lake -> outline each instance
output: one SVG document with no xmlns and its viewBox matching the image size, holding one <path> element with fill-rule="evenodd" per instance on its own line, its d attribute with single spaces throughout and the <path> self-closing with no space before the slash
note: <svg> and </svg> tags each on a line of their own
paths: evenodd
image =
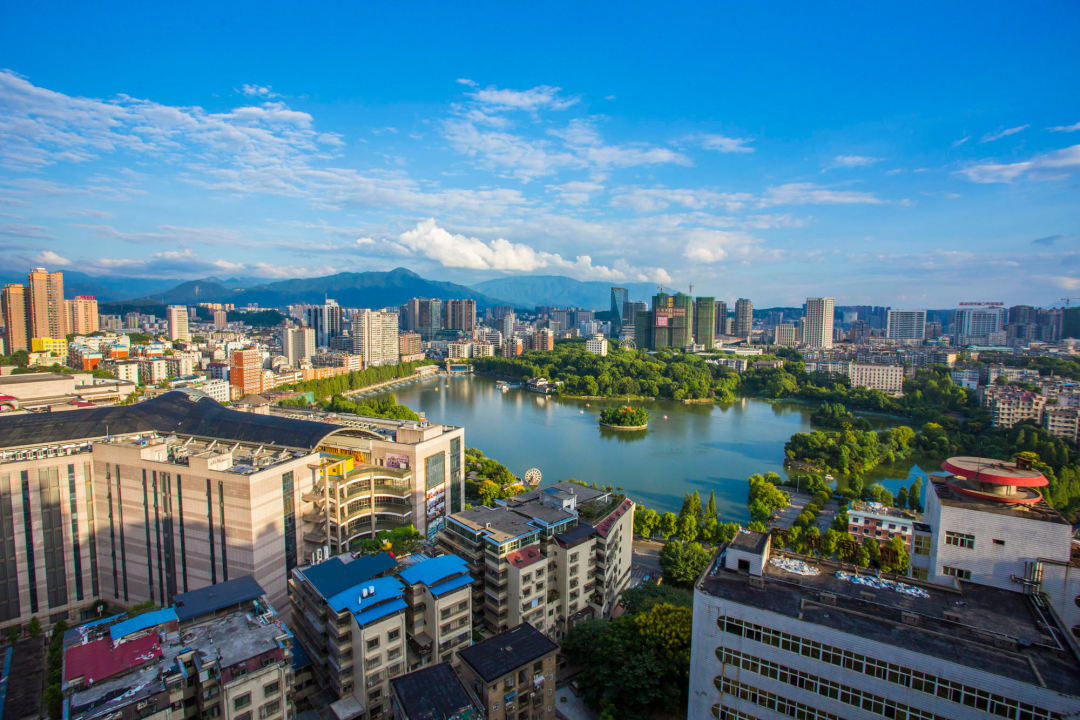
<svg viewBox="0 0 1080 720">
<path fill-rule="evenodd" d="M 634 500 L 659 511 L 678 511 L 686 492 L 699 491 L 704 505 L 713 490 L 722 520 L 748 523 L 746 479 L 752 474 L 772 471 L 786 477 L 783 446 L 793 433 L 809 431 L 813 405 L 742 398 L 729 406 L 678 403 L 673 401 L 634 401 L 634 406 L 646 408 L 653 416 L 647 431 L 623 432 L 598 427 L 599 410 L 619 404 L 616 400 L 582 400 L 541 396 L 522 389 L 500 390 L 492 379 L 476 376 L 439 376 L 396 386 L 388 392 L 372 393 L 375 398 L 392 393 L 398 402 L 426 415 L 430 421 L 465 427 L 465 443 L 506 465 L 519 478 L 531 467 L 542 471 L 543 485 L 570 478 L 620 487 Z M 867 483 L 877 480 L 893 491 L 923 472 L 910 464 L 878 469 L 867 475 Z M 876 429 L 901 424 L 891 417 L 867 416 Z"/>
</svg>

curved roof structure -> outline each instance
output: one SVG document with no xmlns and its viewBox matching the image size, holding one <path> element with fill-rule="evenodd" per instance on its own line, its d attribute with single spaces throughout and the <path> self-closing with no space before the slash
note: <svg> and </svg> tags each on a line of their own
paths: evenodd
<svg viewBox="0 0 1080 720">
<path fill-rule="evenodd" d="M 990 484 L 1023 487 L 1038 487 L 1047 485 L 1048 481 L 1041 473 L 1035 470 L 1018 467 L 1016 463 L 987 458 L 969 457 L 952 457 L 942 463 L 942 469 L 964 478 Z"/>
<path fill-rule="evenodd" d="M 340 430 L 342 426 L 268 415 L 241 412 L 229 409 L 204 394 L 177 390 L 147 401 L 127 406 L 115 406 L 47 413 L 0 416 L 0 449 L 36 445 L 87 441 L 115 435 L 155 431 L 160 434 L 177 434 L 235 442 L 253 443 L 309 450 L 314 450 L 324 438 Z"/>
</svg>

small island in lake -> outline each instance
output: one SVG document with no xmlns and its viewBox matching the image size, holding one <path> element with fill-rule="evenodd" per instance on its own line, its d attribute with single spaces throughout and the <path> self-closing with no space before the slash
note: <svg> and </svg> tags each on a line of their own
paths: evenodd
<svg viewBox="0 0 1080 720">
<path fill-rule="evenodd" d="M 637 430 L 646 429 L 650 415 L 646 410 L 629 406 L 622 406 L 615 408 L 605 409 L 600 412 L 599 424 L 604 427 L 622 430 Z"/>
</svg>

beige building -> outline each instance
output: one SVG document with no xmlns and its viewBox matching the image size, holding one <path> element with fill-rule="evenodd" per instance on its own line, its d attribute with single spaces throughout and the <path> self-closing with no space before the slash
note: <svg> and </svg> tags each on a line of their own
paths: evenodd
<svg viewBox="0 0 1080 720">
<path fill-rule="evenodd" d="M 217 309 L 212 311 L 213 323 L 215 329 L 223 329 L 228 325 L 227 316 L 227 312 L 224 310 Z"/>
<path fill-rule="evenodd" d="M 822 348 L 831 348 L 833 344 L 834 299 L 826 297 L 807 298 L 803 343 L 809 347 Z"/>
<path fill-rule="evenodd" d="M 1039 424 L 1043 424 L 1043 413 L 1048 398 L 1037 393 L 1009 386 L 987 385 L 979 387 L 978 392 L 981 405 L 990 411 L 993 427 L 1010 428 L 1021 420 L 1030 419 Z"/>
<path fill-rule="evenodd" d="M 1080 439 L 1080 408 L 1074 407 L 1059 407 L 1047 406 L 1044 411 L 1043 416 L 1044 427 L 1053 435 L 1064 437 L 1075 443 Z"/>
<path fill-rule="evenodd" d="M 397 364 L 400 356 L 400 348 L 398 336 L 399 318 L 396 313 L 360 309 L 353 314 L 352 325 L 353 352 L 362 356 L 367 367 Z"/>
<path fill-rule="evenodd" d="M 167 317 L 170 341 L 190 341 L 187 306 L 174 305 L 167 308 Z"/>
<path fill-rule="evenodd" d="M 780 324 L 775 326 L 774 333 L 774 344 L 779 346 L 792 347 L 796 345 L 796 326 L 793 324 Z"/>
<path fill-rule="evenodd" d="M 899 396 L 903 394 L 904 367 L 899 365 L 882 365 L 863 363 L 849 363 L 848 373 L 853 387 L 863 387 L 881 391 L 894 396 Z"/>
<path fill-rule="evenodd" d="M 473 689 L 483 705 L 487 720 L 555 720 L 555 694 L 556 655 L 559 647 L 543 633 L 526 623 L 522 624 L 462 650 L 460 674 L 465 687 Z"/>
<path fill-rule="evenodd" d="M 608 353 L 608 340 L 601 334 L 597 334 L 586 340 L 586 351 L 595 355 L 606 356 Z"/>
<path fill-rule="evenodd" d="M 5 323 L 4 342 L 4 354 L 10 354 L 20 350 L 30 350 L 30 343 L 28 317 L 28 298 L 26 286 L 15 283 L 5 284 L 0 294 L 0 302 Z"/>
<path fill-rule="evenodd" d="M 78 296 L 73 299 L 65 300 L 68 334 L 84 335 L 99 331 L 99 323 L 98 304 L 96 298 L 92 296 Z"/>
<path fill-rule="evenodd" d="M 28 278 L 27 310 L 28 338 L 41 337 L 64 338 L 68 333 L 66 321 L 67 315 L 64 299 L 63 276 L 60 272 L 51 273 L 42 268 L 35 268 L 30 271 Z"/>
</svg>

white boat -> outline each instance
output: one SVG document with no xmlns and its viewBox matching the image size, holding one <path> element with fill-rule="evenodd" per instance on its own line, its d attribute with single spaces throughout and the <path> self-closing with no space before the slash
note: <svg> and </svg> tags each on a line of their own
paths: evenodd
<svg viewBox="0 0 1080 720">
<path fill-rule="evenodd" d="M 663 418 L 663 419 L 667 420 L 665 419 L 668 419 L 668 416 L 664 415 Z"/>
<path fill-rule="evenodd" d="M 824 478 L 825 480 L 830 481 L 834 480 L 834 478 L 831 474 L 827 474 Z"/>
</svg>

